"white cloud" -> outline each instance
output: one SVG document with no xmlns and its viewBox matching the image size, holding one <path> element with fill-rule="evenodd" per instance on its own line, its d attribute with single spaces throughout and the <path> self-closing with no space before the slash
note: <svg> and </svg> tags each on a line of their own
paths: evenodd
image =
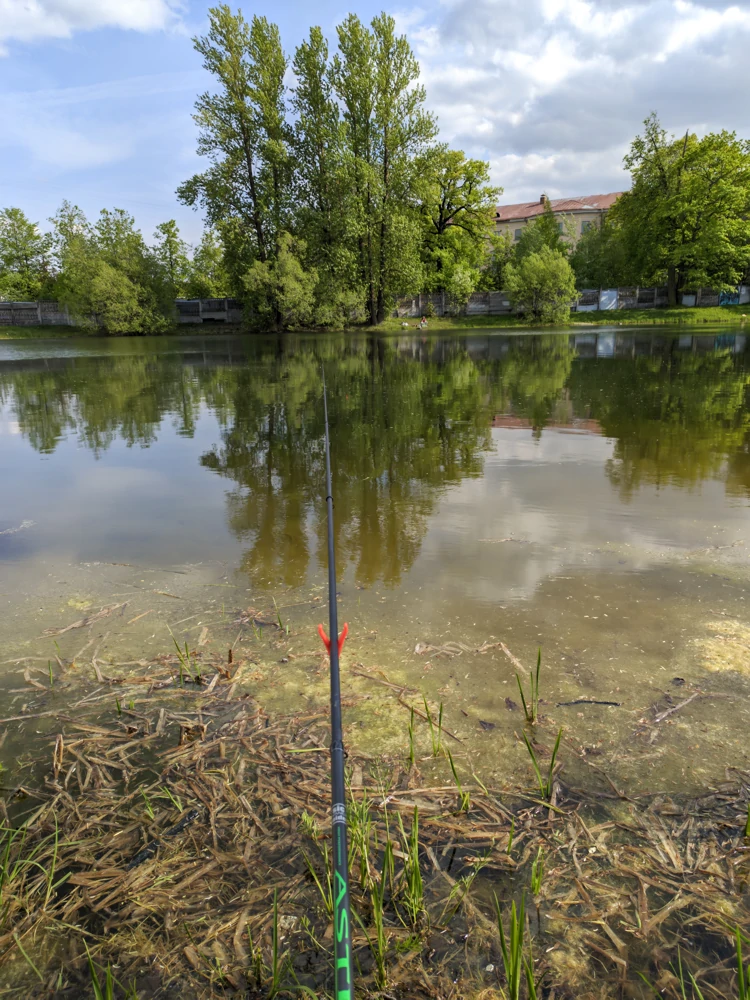
<svg viewBox="0 0 750 1000">
<path fill-rule="evenodd" d="M 184 93 L 189 101 L 203 80 L 199 72 L 178 72 L 99 82 L 95 85 L 0 94 L 0 118 L 6 148 L 21 148 L 31 154 L 34 162 L 53 167 L 58 171 L 95 168 L 117 162 L 133 154 L 138 142 L 163 140 L 165 129 L 163 122 L 148 120 L 149 99 L 163 94 Z M 117 115 L 121 107 L 126 111 L 122 116 Z M 134 118 L 133 106 L 140 108 Z M 30 120 L 35 126 L 29 129 Z"/>
<path fill-rule="evenodd" d="M 416 7 L 400 17 L 419 57 L 430 106 L 437 112 L 443 138 L 491 161 L 494 181 L 505 188 L 504 201 L 532 200 L 544 190 L 551 195 L 576 195 L 621 189 L 629 182 L 622 169 L 622 156 L 647 115 L 655 109 L 667 129 L 678 133 L 688 128 L 701 132 L 726 128 L 750 135 L 750 104 L 736 100 L 750 85 L 750 0 L 548 0 L 444 0 L 428 14 Z"/>
<path fill-rule="evenodd" d="M 166 29 L 178 22 L 180 8 L 171 0 L 0 0 L 0 52 L 4 52 L 2 42 L 10 39 L 26 42 L 47 38 L 68 38 L 75 32 L 103 28 L 116 28 L 146 32 Z"/>
</svg>

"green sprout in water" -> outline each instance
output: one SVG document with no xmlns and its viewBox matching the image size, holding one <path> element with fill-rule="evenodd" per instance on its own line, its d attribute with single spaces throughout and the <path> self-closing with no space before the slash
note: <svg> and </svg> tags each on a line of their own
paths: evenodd
<svg viewBox="0 0 750 1000">
<path fill-rule="evenodd" d="M 543 848 L 539 847 L 536 857 L 532 863 L 531 876 L 531 889 L 532 893 L 536 898 L 540 894 L 543 882 L 544 872 L 544 859 Z"/>
<path fill-rule="evenodd" d="M 437 728 L 433 721 L 432 715 L 425 696 L 423 696 L 424 705 L 430 730 L 433 757 L 439 756 L 442 748 L 442 730 L 443 708 L 443 704 L 441 701 L 439 709 Z"/>
<path fill-rule="evenodd" d="M 141 788 L 140 792 L 145 804 L 147 814 L 152 821 L 155 815 L 149 798 L 147 794 L 143 788 Z"/>
<path fill-rule="evenodd" d="M 468 812 L 470 808 L 470 793 L 463 790 L 450 750 L 446 751 L 453 776 L 459 795 L 459 807 L 461 812 Z"/>
<path fill-rule="evenodd" d="M 529 958 L 524 957 L 525 909 L 525 901 L 523 894 L 518 911 L 514 900 L 511 905 L 509 935 L 506 937 L 502 919 L 502 913 L 496 894 L 494 899 L 501 951 L 507 986 L 507 1000 L 521 1000 L 522 973 L 525 975 L 528 1000 L 537 1000 L 537 992 L 533 974 L 533 957 L 529 943 Z"/>
<path fill-rule="evenodd" d="M 525 716 L 527 723 L 534 723 L 538 717 L 539 693 L 539 677 L 541 661 L 541 650 L 539 647 L 536 668 L 535 672 L 530 670 L 530 688 L 529 701 L 527 702 L 522 683 L 520 677 L 516 673 L 516 678 L 523 706 Z"/>
<path fill-rule="evenodd" d="M 546 800 L 550 799 L 552 794 L 553 778 L 553 774 L 563 730 L 561 727 L 558 733 L 554 748 L 551 757 L 546 780 L 542 775 L 536 754 L 528 738 L 525 733 L 522 734 L 535 771 L 542 798 Z"/>
</svg>

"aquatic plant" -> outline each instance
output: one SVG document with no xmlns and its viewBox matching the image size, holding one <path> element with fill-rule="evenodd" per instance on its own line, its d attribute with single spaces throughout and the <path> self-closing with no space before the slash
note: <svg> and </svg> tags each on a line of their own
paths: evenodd
<svg viewBox="0 0 750 1000">
<path fill-rule="evenodd" d="M 415 714 L 412 706 L 410 711 L 409 734 L 409 762 L 411 767 L 413 767 L 415 763 L 415 735 L 414 722 Z M 750 804 L 749 806 L 749 823 L 750 821 Z"/>
<path fill-rule="evenodd" d="M 402 818 L 398 813 L 398 820 L 402 841 L 404 856 L 404 865 L 403 896 L 404 906 L 414 929 L 418 929 L 424 910 L 424 887 L 419 858 L 419 818 L 418 807 L 415 805 L 410 833 L 406 835 Z"/>
<path fill-rule="evenodd" d="M 435 757 L 439 756 L 442 748 L 442 730 L 443 708 L 443 702 L 440 703 L 437 727 L 435 726 L 430 709 L 425 696 L 423 696 L 425 710 L 430 730 L 432 749 L 432 756 Z"/>
<path fill-rule="evenodd" d="M 553 774 L 563 730 L 561 726 L 552 752 L 546 780 L 542 775 L 538 760 L 534 749 L 525 733 L 522 734 L 529 754 L 531 759 L 540 789 L 541 797 L 547 801 L 551 798 L 553 782 Z"/>
<path fill-rule="evenodd" d="M 388 876 L 393 867 L 393 848 L 389 839 L 386 844 L 381 871 L 379 879 L 373 879 L 370 886 L 370 898 L 374 930 L 374 938 L 370 936 L 357 912 L 353 911 L 356 919 L 360 925 L 366 937 L 375 962 L 375 981 L 378 989 L 385 989 L 388 982 L 387 965 L 388 938 L 385 926 L 385 895 Z"/>
<path fill-rule="evenodd" d="M 328 845 L 324 841 L 322 850 L 324 865 L 324 872 L 325 886 L 318 875 L 311 860 L 305 851 L 301 848 L 301 853 L 310 874 L 319 892 L 325 911 L 329 918 L 333 916 L 334 909 L 333 890 L 333 882 Z"/>
<path fill-rule="evenodd" d="M 495 893 L 494 899 L 496 919 L 500 941 L 501 952 L 507 987 L 507 1000 L 520 1000 L 520 992 L 523 974 L 527 985 L 528 1000 L 537 1000 L 537 993 L 533 975 L 533 957 L 529 943 L 529 958 L 524 957 L 525 911 L 525 899 L 522 893 L 519 909 L 512 900 L 509 918 L 509 933 L 507 938 L 504 929 L 500 904 Z"/>
<path fill-rule="evenodd" d="M 544 854 L 543 849 L 540 845 L 536 857 L 532 862 L 531 875 L 531 888 L 532 894 L 536 897 L 540 894 L 543 882 L 544 874 Z"/>
<path fill-rule="evenodd" d="M 736 936 L 736 950 L 737 964 L 738 986 L 738 994 L 739 1000 L 750 1000 L 750 962 L 746 971 L 743 962 L 742 937 L 739 927 L 735 930 Z"/>
<path fill-rule="evenodd" d="M 353 864 L 355 856 L 359 856 L 360 878 L 360 883 L 363 888 L 367 885 L 370 879 L 370 845 L 372 825 L 372 819 L 369 800 L 366 791 L 359 800 L 352 795 L 350 787 L 350 796 L 347 805 L 347 815 L 350 839 L 350 865 Z"/>
<path fill-rule="evenodd" d="M 459 809 L 463 812 L 468 812 L 470 808 L 470 793 L 463 790 L 454 762 L 451 752 L 446 749 L 446 753 L 457 789 L 459 794 Z"/>
<path fill-rule="evenodd" d="M 196 664 L 194 669 L 187 641 L 185 641 L 183 650 L 168 625 L 169 631 L 176 649 L 180 670 L 179 674 L 180 680 L 180 684 L 183 686 L 186 674 L 192 683 L 201 684 L 201 677 L 200 672 Z"/>
<path fill-rule="evenodd" d="M 115 984 L 109 963 L 105 972 L 104 985 L 102 985 L 98 975 L 98 972 L 86 943 L 84 942 L 93 992 L 94 994 L 94 1000 L 114 1000 L 114 990 Z"/>
<path fill-rule="evenodd" d="M 526 721 L 529 723 L 534 723 L 538 717 L 539 693 L 539 679 L 541 660 L 541 649 L 539 647 L 536 666 L 536 671 L 530 671 L 530 685 L 529 700 L 527 702 L 520 676 L 516 673 L 516 678 L 523 707 Z"/>
</svg>

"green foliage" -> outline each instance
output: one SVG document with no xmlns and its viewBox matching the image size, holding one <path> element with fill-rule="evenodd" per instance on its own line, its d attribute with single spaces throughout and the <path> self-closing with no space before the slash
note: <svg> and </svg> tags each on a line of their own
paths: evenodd
<svg viewBox="0 0 750 1000">
<path fill-rule="evenodd" d="M 669 304 L 675 306 L 680 289 L 704 286 L 723 288 L 735 286 L 746 273 L 750 262 L 750 140 L 739 140 L 733 132 L 710 133 L 701 139 L 689 132 L 679 139 L 668 136 L 653 113 L 644 121 L 644 132 L 634 140 L 624 162 L 632 177 L 632 188 L 617 200 L 609 217 L 622 242 L 632 284 L 668 284 Z"/>
<path fill-rule="evenodd" d="M 186 274 L 183 290 L 186 298 L 216 298 L 229 296 L 231 292 L 230 281 L 225 262 L 225 250 L 215 230 L 205 229 L 201 241 L 195 249 Z"/>
<path fill-rule="evenodd" d="M 38 225 L 30 221 L 20 208 L 10 207 L 0 210 L 0 300 L 33 301 L 44 297 L 49 291 L 51 281 L 50 268 L 51 236 L 40 231 Z"/>
<path fill-rule="evenodd" d="M 534 254 L 539 254 L 544 248 L 566 257 L 569 251 L 569 240 L 573 234 L 570 226 L 556 216 L 548 199 L 545 199 L 544 211 L 532 221 L 523 227 L 520 238 L 515 244 L 515 259 L 519 262 Z"/>
<path fill-rule="evenodd" d="M 188 245 L 181 239 L 177 224 L 174 219 L 157 225 L 154 237 L 154 256 L 164 271 L 169 284 L 170 295 L 174 298 L 183 297 L 190 272 L 191 266 L 188 256 Z"/>
<path fill-rule="evenodd" d="M 627 258 L 626 249 L 619 229 L 614 226 L 609 218 L 605 217 L 601 226 L 593 225 L 580 236 L 570 256 L 570 262 L 574 271 L 578 288 L 610 288 L 629 284 L 632 278 L 638 278 Z"/>
<path fill-rule="evenodd" d="M 506 289 L 506 268 L 515 261 L 515 247 L 512 235 L 509 231 L 501 234 L 493 233 L 488 240 L 489 251 L 485 264 L 481 272 L 477 288 L 484 291 L 490 290 L 501 291 Z"/>
<path fill-rule="evenodd" d="M 467 158 L 463 152 L 440 145 L 429 150 L 417 163 L 420 209 L 422 224 L 422 258 L 425 271 L 424 288 L 429 291 L 446 291 L 454 302 L 463 306 L 477 286 L 491 246 L 496 201 L 502 190 L 490 185 L 488 163 Z"/>
<path fill-rule="evenodd" d="M 280 233 L 276 255 L 272 260 L 255 261 L 244 279 L 246 305 L 252 322 L 263 327 L 297 328 L 309 325 L 313 319 L 315 302 L 315 289 L 317 282 L 317 271 L 313 268 L 306 270 L 301 259 L 305 254 L 306 246 L 302 240 L 296 240 L 290 233 Z"/>
<path fill-rule="evenodd" d="M 559 251 L 545 245 L 537 252 L 532 252 L 521 258 L 517 264 L 508 265 L 505 272 L 507 290 L 515 307 L 525 314 L 529 321 L 547 324 L 559 324 L 567 321 L 570 313 L 570 303 L 577 296 L 573 271 L 565 256 Z"/>
<path fill-rule="evenodd" d="M 291 135 L 285 120 L 285 96 L 283 80 L 288 64 L 281 48 L 279 29 L 262 17 L 254 16 L 248 25 L 241 13 L 233 14 L 227 4 L 208 9 L 209 29 L 206 36 L 193 38 L 194 46 L 203 58 L 203 66 L 215 79 L 216 89 L 199 95 L 194 116 L 199 129 L 198 153 L 209 160 L 210 166 L 204 173 L 195 175 L 179 187 L 178 196 L 183 203 L 204 208 L 210 225 L 231 221 L 238 223 L 251 255 L 262 262 L 267 260 L 285 223 L 290 193 L 288 148 Z"/>
<path fill-rule="evenodd" d="M 122 210 L 103 210 L 93 227 L 78 207 L 65 202 L 52 221 L 54 229 L 54 247 L 58 270 L 55 286 L 55 296 L 68 307 L 77 324 L 84 327 L 99 328 L 108 333 L 159 333 L 170 325 L 172 317 L 172 290 L 166 272 L 146 245 L 131 216 Z"/>
</svg>

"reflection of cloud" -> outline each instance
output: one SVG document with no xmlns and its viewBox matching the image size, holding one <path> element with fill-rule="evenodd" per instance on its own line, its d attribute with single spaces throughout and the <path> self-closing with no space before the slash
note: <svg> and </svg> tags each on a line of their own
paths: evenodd
<svg viewBox="0 0 750 1000">
<path fill-rule="evenodd" d="M 12 39 L 27 42 L 48 38 L 69 38 L 74 32 L 108 28 L 115 28 L 145 32 L 158 31 L 178 24 L 178 5 L 170 0 L 0 0 L 0 41 Z M 0 45 L 0 55 L 4 52 Z"/>
<path fill-rule="evenodd" d="M 614 440 L 598 436 L 572 435 L 546 429 L 540 440 L 534 440 L 530 431 L 493 429 L 494 452 L 486 458 L 483 479 L 469 479 L 447 493 L 423 543 L 413 574 L 431 581 L 430 586 L 438 590 L 442 582 L 485 603 L 532 597 L 544 581 L 567 571 L 586 569 L 646 570 L 710 537 L 719 506 L 726 511 L 723 484 L 706 482 L 699 493 L 667 487 L 658 492 L 645 488 L 624 505 L 606 474 L 606 463 L 613 456 Z M 739 515 L 737 531 L 743 526 Z"/>
</svg>

